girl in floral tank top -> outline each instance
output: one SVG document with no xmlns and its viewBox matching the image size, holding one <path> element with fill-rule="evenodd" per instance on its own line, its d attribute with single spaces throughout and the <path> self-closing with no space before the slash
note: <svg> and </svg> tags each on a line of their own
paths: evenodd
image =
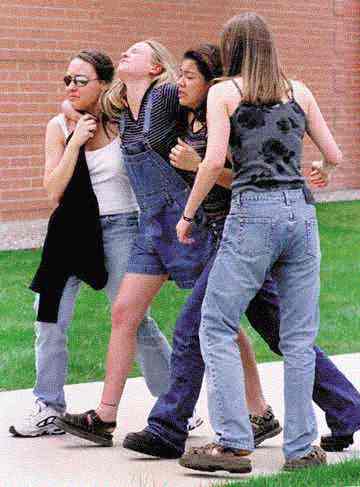
<svg viewBox="0 0 360 487">
<path fill-rule="evenodd" d="M 192 219 L 196 210 L 215 182 L 225 162 L 227 147 L 230 142 L 235 173 L 231 209 L 225 225 L 223 239 L 210 275 L 202 310 L 200 342 L 207 375 L 209 416 L 216 435 L 214 443 L 191 450 L 179 462 L 185 467 L 212 471 L 225 468 L 233 472 L 247 472 L 251 470 L 249 455 L 254 448 L 251 428 L 246 405 L 242 366 L 238 359 L 235 339 L 239 329 L 239 319 L 263 283 L 270 270 L 277 284 L 281 303 L 280 348 L 284 357 L 284 392 L 285 402 L 284 441 L 285 471 L 326 463 L 325 452 L 311 443 L 317 438 L 316 421 L 312 406 L 315 360 L 313 346 L 317 333 L 317 310 L 319 291 L 320 250 L 315 207 L 306 201 L 303 189 L 304 180 L 301 174 L 302 141 L 305 130 L 324 157 L 324 161 L 312 164 L 324 178 L 341 160 L 341 154 L 309 89 L 302 84 L 288 81 L 280 67 L 274 42 L 268 27 L 262 18 L 253 13 L 245 13 L 231 19 L 225 26 L 221 40 L 222 57 L 227 78 L 210 89 L 208 97 L 208 141 L 205 159 L 201 164 L 183 215 L 177 226 L 178 239 L 185 244 L 191 243 Z"/>
</svg>

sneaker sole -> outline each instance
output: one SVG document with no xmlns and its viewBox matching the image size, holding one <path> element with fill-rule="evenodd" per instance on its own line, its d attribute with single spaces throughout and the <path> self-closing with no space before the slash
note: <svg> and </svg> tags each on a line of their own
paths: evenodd
<svg viewBox="0 0 360 487">
<path fill-rule="evenodd" d="M 264 434 L 262 436 L 257 438 L 254 442 L 255 447 L 258 447 L 262 442 L 266 440 L 274 437 L 278 435 L 282 432 L 283 429 L 280 425 L 279 427 Z"/>
<path fill-rule="evenodd" d="M 123 444 L 123 448 L 139 453 L 148 455 L 154 457 L 168 459 L 176 459 L 181 457 L 182 453 L 180 453 L 173 451 L 170 453 L 165 451 L 171 448 L 164 444 L 160 446 L 153 443 L 157 440 L 155 438 L 153 442 L 148 442 L 142 438 L 141 439 L 133 436 L 130 434 L 125 437 Z M 159 442 L 162 440 L 158 440 Z"/>
<path fill-rule="evenodd" d="M 9 427 L 9 431 L 14 437 L 29 438 L 33 438 L 47 435 L 50 436 L 55 436 L 64 435 L 65 431 L 59 428 L 53 428 L 55 429 L 49 431 L 48 429 L 41 431 L 35 432 L 32 434 L 23 434 L 17 431 L 14 426 Z"/>
<path fill-rule="evenodd" d="M 344 445 L 328 445 L 321 443 L 320 444 L 321 448 L 326 451 L 329 452 L 341 452 L 349 447 L 349 445 L 348 444 Z"/>
<path fill-rule="evenodd" d="M 201 457 L 199 456 L 195 459 L 184 456 L 179 460 L 179 464 L 184 467 L 189 469 L 207 472 L 226 471 L 230 473 L 250 473 L 252 470 L 251 462 L 250 459 L 244 458 L 235 462 L 228 460 L 223 460 L 217 459 L 216 463 L 214 463 L 214 458 L 209 456 L 207 457 Z"/>
<path fill-rule="evenodd" d="M 112 437 L 106 437 L 97 435 L 93 433 L 87 432 L 77 428 L 70 424 L 65 422 L 61 419 L 57 417 L 56 423 L 60 428 L 69 433 L 73 435 L 100 445 L 108 447 L 113 447 L 113 441 Z"/>
</svg>

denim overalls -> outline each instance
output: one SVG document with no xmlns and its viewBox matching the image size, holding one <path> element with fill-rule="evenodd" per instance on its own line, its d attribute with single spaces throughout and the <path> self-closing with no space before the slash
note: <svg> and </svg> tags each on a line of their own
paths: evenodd
<svg viewBox="0 0 360 487">
<path fill-rule="evenodd" d="M 175 281 L 180 288 L 192 288 L 216 248 L 216 239 L 214 234 L 204 226 L 205 217 L 202 208 L 197 214 L 193 235 L 194 243 L 190 245 L 181 244 L 178 240 L 176 232 L 176 225 L 181 217 L 190 190 L 186 183 L 176 172 L 174 168 L 150 147 L 148 140 L 152 103 L 152 91 L 147 101 L 145 112 L 143 135 L 143 141 L 122 146 L 125 166 L 140 208 L 139 235 L 135 242 L 128 266 L 128 272 L 158 275 L 169 274 L 169 278 Z M 120 121 L 120 136 L 125 130 L 123 117 Z"/>
</svg>

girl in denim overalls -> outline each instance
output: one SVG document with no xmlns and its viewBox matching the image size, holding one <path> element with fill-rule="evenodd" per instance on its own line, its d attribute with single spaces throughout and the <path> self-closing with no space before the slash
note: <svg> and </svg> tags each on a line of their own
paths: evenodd
<svg viewBox="0 0 360 487">
<path fill-rule="evenodd" d="M 230 142 L 234 173 L 232 204 L 220 248 L 210 275 L 202 312 L 200 339 L 208 384 L 208 404 L 211 423 L 216 434 L 215 443 L 190 450 L 180 461 L 183 466 L 194 469 L 211 471 L 223 469 L 234 472 L 249 472 L 252 466 L 247 456 L 253 449 L 253 438 L 245 401 L 243 372 L 234 340 L 238 332 L 240 317 L 263 284 L 267 272 L 271 270 L 278 285 L 281 312 L 280 335 L 280 349 L 284 355 L 285 387 L 284 468 L 289 470 L 326 463 L 325 452 L 311 444 L 318 434 L 312 404 L 315 362 L 314 343 L 317 332 L 316 314 L 319 292 L 320 251 L 315 208 L 306 202 L 304 196 L 304 180 L 300 171 L 303 135 L 307 132 L 323 154 L 326 161 L 316 166 L 324 175 L 341 160 L 341 154 L 324 121 L 315 100 L 308 89 L 300 83 L 290 83 L 281 72 L 271 35 L 264 21 L 255 14 L 244 14 L 229 20 L 222 35 L 222 51 L 225 73 L 233 78 L 210 89 L 208 100 L 208 119 L 209 135 L 206 156 L 199 169 L 196 181 L 182 217 L 177 226 L 179 240 L 184 243 L 191 243 L 191 222 L 196 210 L 223 170 L 227 147 Z"/>
</svg>

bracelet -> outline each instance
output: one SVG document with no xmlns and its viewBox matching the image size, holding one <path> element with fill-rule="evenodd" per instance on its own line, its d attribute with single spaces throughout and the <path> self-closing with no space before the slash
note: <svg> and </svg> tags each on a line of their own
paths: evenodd
<svg viewBox="0 0 360 487">
<path fill-rule="evenodd" d="M 101 400 L 101 405 L 106 405 L 104 406 L 112 407 L 116 408 L 117 406 L 117 404 L 114 404 L 106 403 L 102 401 Z"/>
<path fill-rule="evenodd" d="M 194 219 L 195 218 L 190 218 L 186 216 L 185 215 L 184 213 L 182 216 L 182 217 L 185 221 L 189 223 L 193 223 Z"/>
<path fill-rule="evenodd" d="M 322 166 L 324 171 L 328 174 L 333 171 L 336 167 L 336 165 L 328 163 L 326 160 L 323 160 L 323 166 Z"/>
<path fill-rule="evenodd" d="M 319 161 L 314 161 L 315 165 L 314 164 L 315 169 L 316 169 L 320 170 L 324 172 L 328 175 L 336 168 L 336 165 L 328 163 L 326 160 L 321 160 Z"/>
</svg>

